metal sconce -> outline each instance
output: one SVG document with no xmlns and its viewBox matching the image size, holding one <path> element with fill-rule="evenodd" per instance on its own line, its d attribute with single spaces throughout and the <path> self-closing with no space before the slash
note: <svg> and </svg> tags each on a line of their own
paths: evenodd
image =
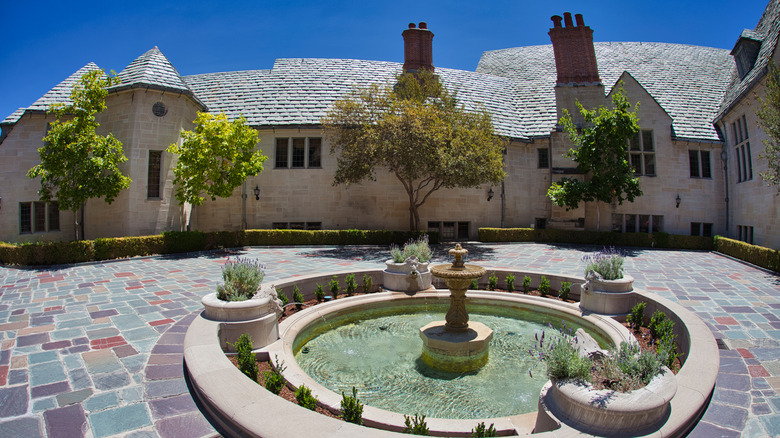
<svg viewBox="0 0 780 438">
<path fill-rule="evenodd" d="M 258 187 L 257 184 L 253 191 L 256 199 L 257 200 L 259 201 L 260 193 L 259 185 Z"/>
<path fill-rule="evenodd" d="M 488 192 L 487 202 L 488 200 L 488 202 L 492 200 L 494 196 L 494 192 L 492 188 L 493 187 L 491 187 Z"/>
<path fill-rule="evenodd" d="M 680 195 L 678 193 L 675 199 L 676 203 L 676 208 L 679 208 L 681 201 Z"/>
</svg>

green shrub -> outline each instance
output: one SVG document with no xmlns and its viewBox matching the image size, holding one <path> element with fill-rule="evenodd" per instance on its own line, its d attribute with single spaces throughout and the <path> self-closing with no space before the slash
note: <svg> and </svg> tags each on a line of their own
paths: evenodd
<svg viewBox="0 0 780 438">
<path fill-rule="evenodd" d="M 569 282 L 565 281 L 561 283 L 561 287 L 558 296 L 563 300 L 568 300 L 571 288 L 571 282 Z"/>
<path fill-rule="evenodd" d="M 333 276 L 333 277 L 329 282 L 329 290 L 332 298 L 336 300 L 340 287 L 340 285 L 337 276 Z"/>
<path fill-rule="evenodd" d="M 222 277 L 225 284 L 217 286 L 217 298 L 224 301 L 244 301 L 253 297 L 259 288 L 264 276 L 263 266 L 258 262 L 245 259 L 239 257 L 233 260 L 228 259 L 225 264 L 222 270 Z"/>
<path fill-rule="evenodd" d="M 403 251 L 401 248 L 394 244 L 390 246 L 390 252 L 393 262 L 398 263 L 404 263 L 405 259 Z"/>
<path fill-rule="evenodd" d="M 494 291 L 497 287 L 498 282 L 498 278 L 494 273 L 488 277 L 488 285 L 487 287 L 489 291 Z"/>
<path fill-rule="evenodd" d="M 318 302 L 322 302 L 324 299 L 325 295 L 322 284 L 316 284 L 315 290 L 314 293 L 315 297 Z"/>
<path fill-rule="evenodd" d="M 295 392 L 295 396 L 297 403 L 301 406 L 306 408 L 310 410 L 315 410 L 318 400 L 317 398 L 313 396 L 310 389 L 304 385 L 299 386 Z"/>
<path fill-rule="evenodd" d="M 281 391 L 285 384 L 285 380 L 282 374 L 286 368 L 283 361 L 280 364 L 278 357 L 275 360 L 275 365 L 272 369 L 265 372 L 264 376 L 265 384 L 265 388 L 274 394 L 278 395 Z"/>
<path fill-rule="evenodd" d="M 740 241 L 719 236 L 715 236 L 714 242 L 715 250 L 719 252 L 739 259 L 776 272 L 780 272 L 780 250 L 776 250 L 746 243 Z"/>
<path fill-rule="evenodd" d="M 523 279 L 522 285 L 524 293 L 528 293 L 530 291 L 531 285 L 531 280 L 530 276 L 526 275 L 525 275 Z"/>
<path fill-rule="evenodd" d="M 405 422 L 405 426 L 402 432 L 406 434 L 422 435 L 427 436 L 429 435 L 429 431 L 425 420 L 426 416 L 422 415 L 415 414 L 413 417 L 404 415 Z"/>
<path fill-rule="evenodd" d="M 675 366 L 675 361 L 679 356 L 676 350 L 676 335 L 670 332 L 668 332 L 662 337 L 656 346 L 656 351 L 662 363 L 672 370 Z"/>
<path fill-rule="evenodd" d="M 511 274 L 507 275 L 505 280 L 508 293 L 509 292 L 513 292 L 514 290 L 514 286 L 515 276 Z M 484 422 L 483 425 L 484 427 Z"/>
<path fill-rule="evenodd" d="M 357 391 L 354 386 L 352 389 L 352 396 L 348 396 L 342 392 L 341 409 L 341 418 L 345 421 L 359 425 L 362 425 L 362 421 L 363 405 L 357 397 Z"/>
<path fill-rule="evenodd" d="M 652 314 L 648 328 L 651 332 L 651 336 L 655 339 L 660 339 L 662 332 L 661 326 L 667 319 L 667 315 L 663 312 L 659 310 Z"/>
<path fill-rule="evenodd" d="M 296 304 L 296 308 L 301 311 L 304 301 L 304 297 L 299 288 L 297 285 L 294 285 L 293 290 L 293 300 Z"/>
<path fill-rule="evenodd" d="M 472 431 L 471 436 L 472 438 L 489 437 L 497 437 L 497 430 L 496 432 L 493 422 L 487 429 L 484 422 L 480 422 Z"/>
<path fill-rule="evenodd" d="M 348 297 L 349 296 L 353 296 L 355 293 L 357 289 L 357 285 L 355 279 L 355 275 L 356 274 L 352 273 L 346 276 L 346 287 L 345 291 Z"/>
<path fill-rule="evenodd" d="M 646 302 L 640 302 L 633 306 L 627 318 L 627 322 L 635 329 L 639 329 L 643 325 L 644 321 L 644 313 L 646 306 Z"/>
<path fill-rule="evenodd" d="M 180 253 L 201 251 L 206 249 L 206 234 L 199 231 L 166 231 L 162 233 L 164 244 L 164 253 Z"/>
<path fill-rule="evenodd" d="M 569 336 L 563 336 L 553 343 L 548 353 L 544 357 L 547 367 L 547 374 L 549 378 L 558 380 L 569 379 L 585 381 L 589 381 L 592 364 L 592 361 L 586 357 L 580 357 L 577 351 L 569 340 Z"/>
<path fill-rule="evenodd" d="M 288 296 L 284 293 L 282 289 L 276 289 L 277 296 L 280 301 L 281 301 L 283 310 L 285 306 L 289 304 L 289 300 Z"/>
<path fill-rule="evenodd" d="M 253 381 L 257 382 L 258 374 L 258 368 L 255 355 L 252 351 L 252 342 L 251 338 L 248 334 L 244 333 L 237 339 L 235 343 L 231 344 L 237 353 L 237 362 L 239 366 L 239 370 Z"/>
<path fill-rule="evenodd" d="M 364 273 L 362 279 L 362 284 L 363 292 L 367 294 L 372 292 L 373 286 L 373 277 L 370 275 Z"/>
<path fill-rule="evenodd" d="M 550 294 L 551 289 L 550 282 L 545 276 L 541 276 L 540 284 L 538 289 L 541 295 L 541 296 L 545 297 Z"/>
<path fill-rule="evenodd" d="M 470 290 L 479 290 L 479 286 L 478 279 L 472 279 L 471 283 L 469 287 Z"/>
</svg>

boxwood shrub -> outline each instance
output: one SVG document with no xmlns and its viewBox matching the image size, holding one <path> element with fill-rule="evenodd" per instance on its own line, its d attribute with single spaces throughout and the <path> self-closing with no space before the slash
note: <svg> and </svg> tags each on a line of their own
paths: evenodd
<svg viewBox="0 0 780 438">
<path fill-rule="evenodd" d="M 748 262 L 776 272 L 780 272 L 780 251 L 767 248 L 720 236 L 715 236 L 715 250 L 722 253 Z"/>
</svg>

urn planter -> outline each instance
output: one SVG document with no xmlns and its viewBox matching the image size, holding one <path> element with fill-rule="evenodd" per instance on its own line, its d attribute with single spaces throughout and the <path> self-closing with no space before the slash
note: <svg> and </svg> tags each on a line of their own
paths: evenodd
<svg viewBox="0 0 780 438">
<path fill-rule="evenodd" d="M 241 301 L 224 301 L 217 298 L 216 293 L 211 293 L 204 296 L 201 301 L 204 307 L 203 316 L 207 319 L 220 322 L 219 337 L 221 345 L 224 351 L 231 352 L 235 351 L 232 345 L 242 333 L 248 333 L 252 339 L 253 349 L 265 347 L 279 338 L 278 331 L 278 318 L 281 314 L 281 307 L 273 285 L 263 285 L 259 291 L 249 300 Z"/>
<path fill-rule="evenodd" d="M 611 390 L 595 390 L 590 383 L 567 380 L 557 381 L 549 381 L 541 391 L 535 433 L 557 429 L 562 422 L 584 433 L 601 436 L 634 436 L 652 432 L 662 426 L 670 414 L 670 402 L 678 390 L 676 376 L 667 368 L 663 366 L 663 371 L 642 388 L 624 393 Z"/>
<path fill-rule="evenodd" d="M 580 302 L 580 307 L 583 311 L 609 315 L 623 315 L 629 313 L 632 305 L 633 285 L 634 278 L 627 275 L 622 278 L 613 280 L 606 280 L 595 275 L 587 275 L 587 280 L 582 287 Z"/>
<path fill-rule="evenodd" d="M 429 289 L 432 283 L 432 275 L 428 267 L 430 263 L 412 262 L 394 262 L 392 259 L 385 262 L 386 268 L 383 272 L 383 288 L 389 291 L 393 291 L 411 293 Z"/>
</svg>

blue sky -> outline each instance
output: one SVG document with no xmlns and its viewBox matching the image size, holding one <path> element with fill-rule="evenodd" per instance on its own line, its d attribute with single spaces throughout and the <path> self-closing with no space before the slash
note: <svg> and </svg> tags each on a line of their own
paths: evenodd
<svg viewBox="0 0 780 438">
<path fill-rule="evenodd" d="M 594 28 L 594 41 L 669 42 L 731 49 L 742 29 L 755 27 L 766 5 L 766 0 L 712 1 L 542 1 L 536 2 L 516 0 L 451 1 L 401 0 L 389 2 L 365 0 L 273 1 L 185 1 L 175 2 L 139 0 L 128 2 L 109 1 L 101 2 L 38 0 L 34 1 L 0 0 L 0 36 L 5 43 L 0 51 L 0 121 L 18 108 L 28 106 L 58 83 L 87 63 L 94 62 L 106 70 L 120 71 L 134 59 L 157 45 L 182 75 L 212 72 L 271 68 L 275 59 L 304 57 L 365 59 L 403 62 L 402 32 L 410 22 L 426 21 L 435 35 L 433 53 L 435 66 L 474 71 L 483 51 L 529 45 L 549 44 L 550 17 L 564 12 L 583 13 L 585 24 Z"/>
</svg>

